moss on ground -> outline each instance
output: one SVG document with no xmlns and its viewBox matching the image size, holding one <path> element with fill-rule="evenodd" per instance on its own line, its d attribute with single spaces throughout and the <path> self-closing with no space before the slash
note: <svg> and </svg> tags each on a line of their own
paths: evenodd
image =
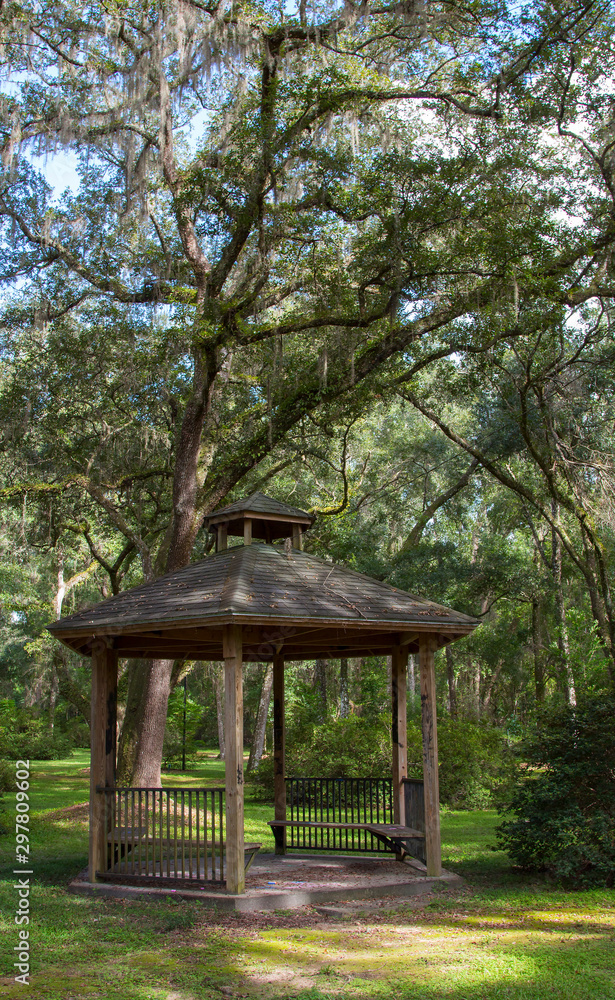
<svg viewBox="0 0 615 1000">
<path fill-rule="evenodd" d="M 492 812 L 443 814 L 445 864 L 468 878 L 467 886 L 381 909 L 348 907 L 346 917 L 327 919 L 311 908 L 272 914 L 214 914 L 196 903 L 170 899 L 155 903 L 70 897 L 64 886 L 86 862 L 87 815 L 78 805 L 88 796 L 84 758 L 34 765 L 32 788 L 32 860 L 36 874 L 32 895 L 32 977 L 26 994 L 33 1000 L 79 1000 L 92 997 L 128 1000 L 218 1000 L 225 997 L 283 1000 L 494 1000 L 615 1000 L 615 890 L 569 892 L 511 871 L 503 855 L 490 849 L 496 818 Z M 4 865 L 0 887 L 0 934 L 3 969 L 2 994 L 10 999 L 24 995 L 25 986 L 14 982 L 11 972 L 16 934 L 12 880 L 12 834 L 0 840 L 0 855 Z M 190 774 L 166 776 L 167 784 L 221 783 L 220 762 L 206 757 Z M 269 806 L 247 803 L 248 836 L 269 842 Z"/>
</svg>

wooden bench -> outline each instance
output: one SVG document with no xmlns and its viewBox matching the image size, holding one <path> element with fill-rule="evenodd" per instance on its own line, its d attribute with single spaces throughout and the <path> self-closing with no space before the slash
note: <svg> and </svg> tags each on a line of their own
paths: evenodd
<svg viewBox="0 0 615 1000">
<path fill-rule="evenodd" d="M 277 849 L 281 850 L 285 849 L 285 829 L 292 828 L 322 830 L 361 830 L 371 833 L 382 842 L 393 853 L 402 861 L 406 856 L 413 858 L 418 857 L 423 863 L 425 859 L 425 834 L 413 828 L 392 824 L 325 822 L 293 820 L 271 820 L 269 824 L 274 835 Z"/>
</svg>

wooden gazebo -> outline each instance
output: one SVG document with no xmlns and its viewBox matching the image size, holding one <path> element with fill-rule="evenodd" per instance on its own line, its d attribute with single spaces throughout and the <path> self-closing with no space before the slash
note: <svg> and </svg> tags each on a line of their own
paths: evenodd
<svg viewBox="0 0 615 1000">
<path fill-rule="evenodd" d="M 441 866 L 434 654 L 437 649 L 471 632 L 479 621 L 301 550 L 301 536 L 314 520 L 309 514 L 258 493 L 210 515 L 205 525 L 216 534 L 216 554 L 152 582 L 136 587 L 50 625 L 50 632 L 74 651 L 92 658 L 92 697 L 89 879 L 96 882 L 128 849 L 127 837 L 131 835 L 132 863 L 153 843 L 154 868 L 161 875 L 171 842 L 175 844 L 176 871 L 178 836 L 186 844 L 184 796 L 175 808 L 174 827 L 166 810 L 164 837 L 162 789 L 158 803 L 155 789 L 120 790 L 139 793 L 138 804 L 116 795 L 113 816 L 109 819 L 109 796 L 115 793 L 117 657 L 224 659 L 226 767 L 225 796 L 225 856 L 227 893 L 244 892 L 243 706 L 242 662 L 272 662 L 274 672 L 275 821 L 286 821 L 284 726 L 284 668 L 287 661 L 389 654 L 391 666 L 392 716 L 392 786 L 394 823 L 405 827 L 403 781 L 407 774 L 406 719 L 406 673 L 409 653 L 419 653 L 421 687 L 426 858 L 428 875 L 440 875 Z M 214 804 L 199 806 L 197 797 L 195 856 L 199 853 L 199 816 L 216 815 Z M 201 831 L 201 846 L 214 853 L 216 833 Z M 228 548 L 228 536 L 242 538 L 244 543 Z M 190 833 L 190 875 L 194 867 Z M 149 828 L 152 802 L 154 827 Z"/>
</svg>

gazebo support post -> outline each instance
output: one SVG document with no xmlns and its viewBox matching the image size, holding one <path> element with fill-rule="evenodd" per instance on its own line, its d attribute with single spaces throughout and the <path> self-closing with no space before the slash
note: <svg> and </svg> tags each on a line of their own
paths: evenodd
<svg viewBox="0 0 615 1000">
<path fill-rule="evenodd" d="M 245 889 L 244 826 L 243 720 L 242 653 L 242 626 L 228 625 L 224 627 L 223 652 L 225 663 L 225 743 L 226 847 L 226 888 L 228 893 L 241 894 Z"/>
<path fill-rule="evenodd" d="M 407 687 L 406 678 L 408 655 L 408 646 L 398 646 L 393 649 L 391 656 L 392 736 L 392 774 L 394 823 L 405 826 L 405 801 L 403 780 L 407 775 Z"/>
<path fill-rule="evenodd" d="M 274 741 L 274 807 L 276 820 L 286 820 L 286 787 L 285 764 L 285 704 L 284 681 L 284 657 L 280 654 L 275 654 L 273 660 L 273 684 L 274 706 L 273 731 Z M 286 828 L 282 828 L 283 843 L 281 847 L 276 844 L 275 853 L 281 855 L 286 854 Z"/>
<path fill-rule="evenodd" d="M 223 551 L 227 549 L 228 545 L 228 527 L 226 523 L 221 523 L 216 526 L 216 551 Z"/>
<path fill-rule="evenodd" d="M 90 788 L 89 811 L 89 852 L 88 877 L 90 882 L 96 882 L 96 872 L 107 870 L 107 822 L 105 814 L 105 796 L 96 790 L 98 786 L 113 787 L 115 783 L 117 707 L 117 654 L 103 639 L 96 639 L 93 645 L 92 656 Z"/>
<path fill-rule="evenodd" d="M 422 724 L 423 762 L 427 875 L 438 876 L 442 874 L 440 827 L 438 759 L 435 670 L 434 655 L 437 648 L 436 638 L 433 634 L 420 635 L 419 648 Z"/>
</svg>

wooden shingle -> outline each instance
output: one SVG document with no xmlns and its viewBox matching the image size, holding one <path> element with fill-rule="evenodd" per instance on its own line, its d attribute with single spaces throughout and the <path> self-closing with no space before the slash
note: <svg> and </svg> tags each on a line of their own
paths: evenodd
<svg viewBox="0 0 615 1000">
<path fill-rule="evenodd" d="M 132 588 L 93 607 L 68 616 L 49 626 L 49 631 L 72 648 L 86 653 L 93 636 L 124 637 L 121 641 L 136 657 L 140 639 L 128 644 L 128 636 L 142 637 L 143 655 L 151 655 L 156 644 L 170 656 L 170 646 L 179 648 L 183 639 L 191 637 L 191 647 L 181 646 L 185 653 L 209 650 L 211 660 L 221 655 L 221 629 L 224 624 L 241 623 L 252 628 L 255 643 L 273 629 L 285 651 L 321 654 L 323 646 L 356 650 L 378 649 L 386 637 L 427 631 L 440 633 L 443 643 L 475 629 L 478 620 L 300 550 L 265 544 L 233 547 L 146 584 Z M 189 628 L 189 637 L 180 637 L 179 629 Z M 267 659 L 254 653 L 254 658 Z"/>
</svg>

